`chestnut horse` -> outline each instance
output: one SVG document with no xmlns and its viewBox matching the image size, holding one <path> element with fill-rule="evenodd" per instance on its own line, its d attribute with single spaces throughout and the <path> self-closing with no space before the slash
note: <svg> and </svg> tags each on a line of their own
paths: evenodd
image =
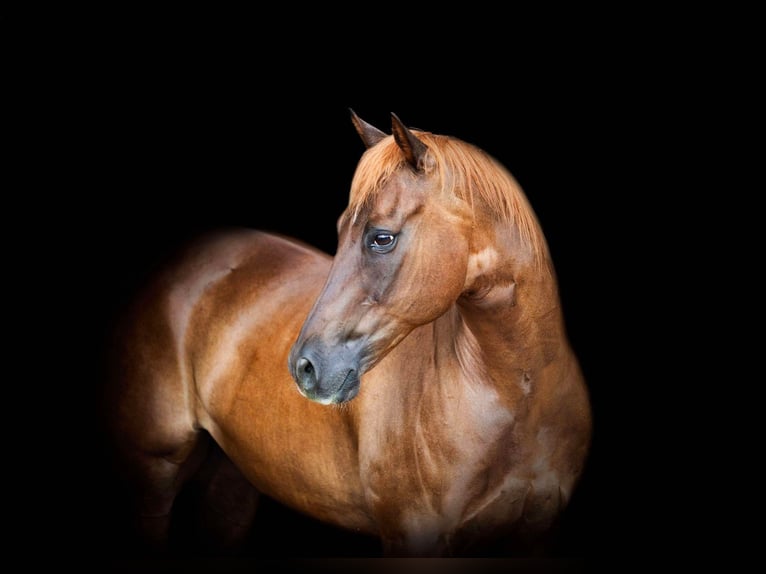
<svg viewBox="0 0 766 574">
<path fill-rule="evenodd" d="M 192 244 L 144 289 L 117 333 L 114 376 L 108 388 L 107 415 L 121 467 L 135 494 L 137 522 L 147 540 L 160 545 L 167 541 L 174 503 L 187 480 L 205 467 L 209 477 L 204 525 L 223 542 L 235 543 L 247 535 L 261 493 L 319 521 L 379 538 L 384 556 L 465 556 L 498 539 L 532 543 L 550 530 L 569 501 L 583 471 L 591 439 L 591 414 L 587 388 L 566 334 L 555 273 L 541 228 L 522 190 L 505 168 L 482 150 L 455 138 L 408 128 L 393 114 L 390 136 L 351 113 L 352 122 L 366 147 L 352 180 L 348 206 L 338 220 L 338 248 L 334 258 L 295 240 L 254 230 L 220 231 Z"/>
</svg>

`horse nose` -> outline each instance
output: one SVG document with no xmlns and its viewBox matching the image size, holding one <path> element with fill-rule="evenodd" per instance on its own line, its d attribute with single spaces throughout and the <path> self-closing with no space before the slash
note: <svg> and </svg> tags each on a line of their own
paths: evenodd
<svg viewBox="0 0 766 574">
<path fill-rule="evenodd" d="M 298 345 L 294 345 L 289 356 L 289 367 L 292 376 L 300 393 L 307 398 L 321 404 L 341 403 L 350 400 L 358 393 L 360 384 L 357 354 L 352 346 L 344 345 L 328 348 L 315 342 L 308 342 Z"/>
<path fill-rule="evenodd" d="M 317 384 L 317 375 L 316 370 L 312 362 L 304 356 L 302 356 L 296 361 L 295 368 L 296 379 L 300 387 L 305 391 L 309 391 L 315 388 Z"/>
</svg>

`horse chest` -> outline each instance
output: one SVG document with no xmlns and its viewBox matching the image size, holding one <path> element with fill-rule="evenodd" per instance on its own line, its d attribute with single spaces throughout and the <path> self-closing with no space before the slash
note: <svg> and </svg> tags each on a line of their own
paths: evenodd
<svg viewBox="0 0 766 574">
<path fill-rule="evenodd" d="M 455 409 L 436 410 L 426 401 L 419 404 L 422 410 L 418 416 L 409 416 L 404 412 L 385 423 L 379 421 L 362 433 L 360 443 L 360 471 L 371 512 L 378 522 L 383 538 L 399 539 L 402 545 L 419 552 L 443 552 L 443 546 L 465 538 L 460 544 L 472 543 L 473 536 L 481 540 L 483 533 L 500 531 L 517 523 L 547 524 L 560 509 L 559 474 L 550 458 L 550 443 L 541 436 L 533 450 L 526 446 L 524 424 L 491 393 L 468 392 L 451 398 Z"/>
</svg>

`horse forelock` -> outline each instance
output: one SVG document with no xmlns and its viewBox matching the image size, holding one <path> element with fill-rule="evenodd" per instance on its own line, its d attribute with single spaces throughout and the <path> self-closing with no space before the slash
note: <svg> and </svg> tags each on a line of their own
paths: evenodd
<svg viewBox="0 0 766 574">
<path fill-rule="evenodd" d="M 544 259 L 547 249 L 543 234 L 533 210 L 519 184 L 506 168 L 484 150 L 456 138 L 414 130 L 414 134 L 428 147 L 427 155 L 431 161 L 423 162 L 431 166 L 428 171 L 435 171 L 441 188 L 468 203 L 471 207 L 475 219 L 479 209 L 485 209 L 500 221 L 516 226 L 522 240 L 530 249 L 536 262 L 541 263 Z M 370 207 L 393 173 L 407 165 L 406 159 L 393 137 L 390 136 L 365 151 L 353 176 L 347 213 L 354 223 Z"/>
<path fill-rule="evenodd" d="M 351 216 L 351 220 L 354 224 L 360 216 L 373 201 L 392 174 L 406 163 L 406 159 L 394 140 L 393 136 L 389 136 L 376 145 L 367 149 L 360 159 L 352 180 L 347 213 Z"/>
</svg>

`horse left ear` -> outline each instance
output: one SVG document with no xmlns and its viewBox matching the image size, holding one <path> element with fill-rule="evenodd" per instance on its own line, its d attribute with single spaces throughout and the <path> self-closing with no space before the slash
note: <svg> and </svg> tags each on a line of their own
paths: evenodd
<svg viewBox="0 0 766 574">
<path fill-rule="evenodd" d="M 356 130 L 360 136 L 367 149 L 371 147 L 387 136 L 384 132 L 361 119 L 354 111 L 353 109 L 349 108 L 352 121 Z"/>
<path fill-rule="evenodd" d="M 422 171 L 424 166 L 424 157 L 428 148 L 403 124 L 396 114 L 392 113 L 392 131 L 396 142 L 400 148 L 404 153 L 407 160 L 415 169 Z"/>
</svg>

